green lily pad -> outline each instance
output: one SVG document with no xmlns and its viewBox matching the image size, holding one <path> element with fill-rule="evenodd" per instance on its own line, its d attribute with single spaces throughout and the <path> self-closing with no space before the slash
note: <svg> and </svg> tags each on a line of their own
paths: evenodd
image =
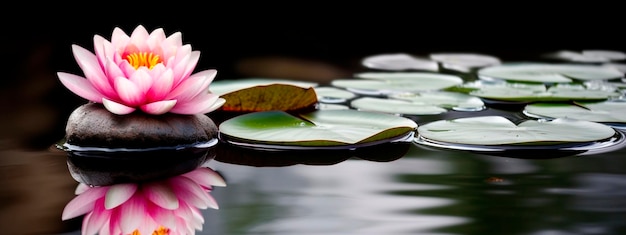
<svg viewBox="0 0 626 235">
<path fill-rule="evenodd" d="M 509 101 L 530 102 L 549 101 L 553 102 L 572 101 L 599 101 L 608 99 L 608 98 L 620 96 L 619 92 L 613 90 L 597 89 L 589 89 L 581 85 L 561 85 L 553 86 L 548 88 L 543 85 L 539 86 L 533 85 L 519 85 L 517 86 L 509 85 L 503 86 L 484 86 L 470 92 L 469 95 L 496 100 Z"/>
<path fill-rule="evenodd" d="M 498 79 L 510 81 L 544 83 L 569 83 L 575 80 L 589 81 L 592 80 L 608 80 L 617 79 L 623 77 L 623 73 L 615 69 L 608 67 L 591 65 L 573 64 L 522 63 L 504 64 L 483 68 L 478 70 L 478 76 L 482 79 Z"/>
<path fill-rule="evenodd" d="M 527 115 L 536 117 L 559 118 L 570 118 L 595 122 L 610 123 L 626 123 L 626 102 L 603 101 L 605 102 L 578 102 L 575 104 L 551 103 L 536 103 L 528 105 L 525 107 L 524 111 Z"/>
<path fill-rule="evenodd" d="M 353 91 L 362 94 L 388 94 L 398 92 L 414 92 L 439 90 L 458 85 L 463 83 L 462 78 L 452 75 L 424 72 L 371 72 L 367 73 L 361 73 L 354 76 L 358 79 L 339 79 L 331 81 L 331 85 Z"/>
<path fill-rule="evenodd" d="M 479 117 L 462 118 L 451 120 L 440 120 L 425 124 L 418 127 L 418 132 L 420 137 L 430 140 L 448 143 L 474 145 L 542 145 L 542 146 L 575 142 L 589 142 L 603 140 L 612 137 L 616 133 L 614 129 L 606 125 L 598 123 L 580 120 L 564 118 L 558 118 L 551 121 L 545 121 L 527 120 L 522 122 L 518 125 L 503 117 L 499 116 L 483 116 Z"/>
<path fill-rule="evenodd" d="M 406 136 L 414 132 L 417 127 L 415 122 L 407 118 L 381 113 L 359 111 L 348 109 L 342 110 L 321 110 L 293 115 L 282 111 L 272 111 L 256 112 L 242 115 L 226 120 L 219 125 L 221 139 L 235 144 L 252 145 L 268 145 L 272 148 L 299 147 L 348 147 L 356 145 L 364 145 L 388 141 Z"/>
</svg>

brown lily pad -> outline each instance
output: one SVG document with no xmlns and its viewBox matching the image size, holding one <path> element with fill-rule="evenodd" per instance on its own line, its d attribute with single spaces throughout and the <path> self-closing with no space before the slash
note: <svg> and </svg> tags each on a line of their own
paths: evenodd
<svg viewBox="0 0 626 235">
<path fill-rule="evenodd" d="M 276 110 L 287 111 L 291 111 L 300 110 L 312 107 L 318 102 L 315 90 L 311 87 L 305 88 L 298 86 L 287 84 L 271 84 L 267 85 L 261 85 L 237 90 L 220 96 L 226 100 L 221 109 L 224 111 L 235 112 L 252 112 Z"/>
</svg>

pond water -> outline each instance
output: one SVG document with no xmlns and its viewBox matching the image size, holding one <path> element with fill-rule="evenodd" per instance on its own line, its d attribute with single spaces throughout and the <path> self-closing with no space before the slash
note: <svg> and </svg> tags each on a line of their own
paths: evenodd
<svg viewBox="0 0 626 235">
<path fill-rule="evenodd" d="M 411 142 L 398 153 L 379 151 L 364 157 L 330 157 L 324 153 L 273 157 L 248 153 L 238 157 L 217 150 L 217 156 L 204 164 L 221 174 L 227 183 L 227 187 L 216 187 L 211 193 L 219 205 L 219 209 L 201 210 L 204 221 L 203 229 L 195 234 L 529 234 L 533 235 L 572 234 L 626 234 L 626 160 L 626 149 L 616 146 L 608 151 L 564 157 L 534 152 L 532 156 L 511 157 L 480 154 L 463 151 L 435 149 Z M 3 175 L 12 177 L 12 181 L 2 180 L 16 192 L 5 191 L 2 196 L 16 201 L 45 200 L 37 202 L 43 207 L 32 207 L 20 202 L 23 218 L 9 217 L 4 213 L 3 222 L 32 219 L 26 214 L 42 212 L 49 214 L 42 223 L 63 225 L 63 231 L 54 234 L 72 235 L 80 233 L 80 219 L 62 222 L 59 216 L 63 206 L 70 199 L 76 184 L 68 175 L 65 164 L 65 153 L 52 150 L 30 153 L 30 159 L 39 162 L 25 171 L 4 171 Z M 44 173 L 62 186 L 43 185 L 47 180 L 23 180 Z M 47 188 L 48 201 L 35 190 L 27 190 L 19 187 L 38 187 Z M 6 211 L 21 210 L 5 203 Z M 500 111 L 489 109 L 483 112 L 491 113 Z"/>
</svg>

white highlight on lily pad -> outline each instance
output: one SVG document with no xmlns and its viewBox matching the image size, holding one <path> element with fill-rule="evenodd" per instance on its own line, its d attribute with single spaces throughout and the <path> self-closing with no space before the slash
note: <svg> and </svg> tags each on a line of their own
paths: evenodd
<svg viewBox="0 0 626 235">
<path fill-rule="evenodd" d="M 469 72 L 473 69 L 478 68 L 497 65 L 501 64 L 501 60 L 496 57 L 488 55 L 472 53 L 434 53 L 429 55 L 431 59 L 438 62 L 442 64 L 442 66 L 448 69 L 455 70 L 463 72 Z"/>
<path fill-rule="evenodd" d="M 347 90 L 334 87 L 322 86 L 324 87 L 315 87 L 314 89 L 317 95 L 317 99 L 321 102 L 328 103 L 341 103 L 353 98 L 356 97 L 356 94 Z"/>
<path fill-rule="evenodd" d="M 439 107 L 461 111 L 476 111 L 485 109 L 484 102 L 480 98 L 462 93 L 457 92 L 439 91 L 430 91 L 432 92 L 408 93 L 398 93 L 390 94 L 388 97 L 393 99 L 406 100 L 418 105 L 435 105 Z"/>
<path fill-rule="evenodd" d="M 607 80 L 623 78 L 624 74 L 616 69 L 604 66 L 576 64 L 560 64 L 538 63 L 511 63 L 483 68 L 478 70 L 478 75 L 480 79 L 498 79 L 510 81 L 545 83 L 569 83 L 575 80 L 589 81 L 592 80 Z"/>
<path fill-rule="evenodd" d="M 435 73 L 423 72 L 369 72 L 365 73 L 360 73 L 355 75 L 356 79 L 338 79 L 331 82 L 332 86 L 343 88 L 361 94 L 374 95 L 387 94 L 399 92 L 414 92 L 440 90 L 457 85 L 462 84 L 463 80 L 459 76 Z"/>
<path fill-rule="evenodd" d="M 410 119 L 383 113 L 367 112 L 348 109 L 338 110 L 319 110 L 294 116 L 282 111 L 269 111 L 257 112 L 241 115 L 222 122 L 219 127 L 221 139 L 235 139 L 230 142 L 248 144 L 267 144 L 275 146 L 290 146 L 313 147 L 343 146 L 389 140 L 406 136 L 416 130 L 417 124 Z"/>
<path fill-rule="evenodd" d="M 564 118 L 558 118 L 551 121 L 547 121 L 527 120 L 517 125 L 506 118 L 501 116 L 483 116 L 479 117 L 462 118 L 450 120 L 440 120 L 425 124 L 418 127 L 418 132 L 420 137 L 431 140 L 449 143 L 475 145 L 514 145 L 519 144 L 530 145 L 534 144 L 541 145 L 558 143 L 583 142 L 589 142 L 607 139 L 615 135 L 615 130 L 609 126 L 599 123 L 580 120 Z"/>
<path fill-rule="evenodd" d="M 350 109 L 350 107 L 346 105 L 342 104 L 326 103 L 318 103 L 316 107 L 319 110 L 331 110 L 346 109 Z"/>
<path fill-rule="evenodd" d="M 368 111 L 381 112 L 385 113 L 403 115 L 401 114 L 414 115 L 431 115 L 443 113 L 447 112 L 447 109 L 439 107 L 435 105 L 422 104 L 414 103 L 410 101 L 406 100 L 389 99 L 383 98 L 366 97 L 362 97 L 352 101 L 350 104 L 353 108 L 363 111 Z"/>
<path fill-rule="evenodd" d="M 579 102 L 575 104 L 553 103 L 536 103 L 525 106 L 524 113 L 532 117 L 553 118 L 569 118 L 596 122 L 609 123 L 626 123 L 626 102 L 602 101 L 604 102 Z"/>
<path fill-rule="evenodd" d="M 374 55 L 367 57 L 362 60 L 362 65 L 368 68 L 376 69 L 393 71 L 414 70 L 438 71 L 438 62 L 427 59 L 418 57 L 405 53 L 394 53 L 392 54 L 386 54 Z"/>
<path fill-rule="evenodd" d="M 310 82 L 294 80 L 285 79 L 263 78 L 243 78 L 241 79 L 217 80 L 213 81 L 209 88 L 211 92 L 220 95 L 226 94 L 240 90 L 252 87 L 269 85 L 276 84 L 283 84 L 292 85 L 304 88 L 316 87 L 320 84 L 314 82 Z"/>
</svg>

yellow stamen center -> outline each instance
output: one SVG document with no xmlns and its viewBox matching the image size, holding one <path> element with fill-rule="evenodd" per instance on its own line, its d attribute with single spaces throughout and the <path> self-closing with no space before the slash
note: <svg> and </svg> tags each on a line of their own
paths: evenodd
<svg viewBox="0 0 626 235">
<path fill-rule="evenodd" d="M 151 234 L 154 235 L 168 235 L 170 234 L 170 230 L 169 229 L 162 226 L 158 226 L 160 227 Z M 141 235 L 138 230 L 136 230 L 130 235 Z"/>
<path fill-rule="evenodd" d="M 132 66 L 136 69 L 142 66 L 149 67 L 147 68 L 152 69 L 155 65 L 160 63 L 162 62 L 159 56 L 150 52 L 134 52 L 136 53 L 131 53 L 126 56 L 126 59 L 129 63 Z"/>
</svg>

